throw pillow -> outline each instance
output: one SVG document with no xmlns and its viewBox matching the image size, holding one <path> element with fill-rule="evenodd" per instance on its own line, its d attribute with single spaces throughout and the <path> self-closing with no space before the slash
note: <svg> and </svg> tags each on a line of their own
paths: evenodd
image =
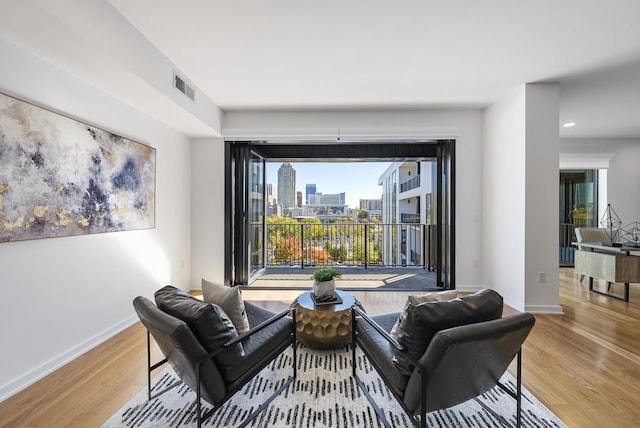
<svg viewBox="0 0 640 428">
<path fill-rule="evenodd" d="M 447 301 L 437 302 L 427 302 L 416 305 L 409 303 L 406 309 L 406 313 L 400 324 L 398 342 L 405 348 L 404 352 L 395 351 L 394 364 L 401 373 L 408 376 L 412 373 L 414 366 L 406 355 L 407 354 L 415 360 L 419 360 L 426 350 L 433 337 L 438 331 L 458 326 L 497 319 L 502 316 L 503 299 L 495 290 L 485 289 L 473 294 Z"/>
<path fill-rule="evenodd" d="M 243 334 L 250 329 L 248 318 L 246 314 L 245 307 L 239 287 L 232 287 L 219 284 L 202 279 L 202 284 L 203 300 L 208 303 L 213 303 L 221 307 L 229 317 L 236 328 L 239 334 Z"/>
<path fill-rule="evenodd" d="M 235 338 L 238 334 L 233 324 L 222 308 L 214 304 L 202 302 L 183 291 L 172 286 L 168 285 L 155 292 L 156 303 L 159 309 L 185 322 L 190 328 L 207 353 L 219 350 L 227 342 Z M 214 356 L 214 361 L 221 366 L 236 365 L 239 358 L 245 357 L 244 348 L 240 342 Z"/>
<path fill-rule="evenodd" d="M 399 316 L 390 333 L 393 338 L 397 340 L 400 330 L 400 324 L 403 318 L 409 304 L 417 305 L 421 303 L 428 302 L 444 301 L 453 299 L 457 297 L 457 290 L 448 290 L 446 291 L 431 292 L 420 295 L 409 295 L 405 304 Z"/>
</svg>

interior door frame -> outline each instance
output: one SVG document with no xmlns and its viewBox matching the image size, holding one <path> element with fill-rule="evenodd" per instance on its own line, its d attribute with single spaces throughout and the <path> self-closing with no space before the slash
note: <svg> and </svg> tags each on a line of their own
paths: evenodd
<svg viewBox="0 0 640 428">
<path fill-rule="evenodd" d="M 437 274 L 437 281 L 440 288 L 455 289 L 455 140 L 434 140 L 404 141 L 337 143 L 311 143 L 302 141 L 296 142 L 279 143 L 264 141 L 225 141 L 225 284 L 236 286 L 250 285 L 247 251 L 249 236 L 246 217 L 248 176 L 248 159 L 252 150 L 258 153 L 266 160 L 285 159 L 290 162 L 303 161 L 378 161 L 391 162 L 412 159 L 436 158 L 438 166 L 438 222 L 437 247 L 442 251 Z"/>
</svg>

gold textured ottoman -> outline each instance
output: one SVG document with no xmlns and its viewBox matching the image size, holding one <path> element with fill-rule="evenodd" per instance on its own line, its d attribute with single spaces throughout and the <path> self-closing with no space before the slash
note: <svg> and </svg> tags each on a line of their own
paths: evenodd
<svg viewBox="0 0 640 428">
<path fill-rule="evenodd" d="M 335 292 L 342 301 L 337 303 L 316 305 L 312 298 L 311 291 L 301 294 L 290 306 L 296 308 L 296 331 L 297 339 L 307 347 L 317 349 L 327 349 L 339 347 L 351 342 L 351 308 L 354 304 L 360 306 L 360 304 L 352 294 L 337 289 Z"/>
</svg>

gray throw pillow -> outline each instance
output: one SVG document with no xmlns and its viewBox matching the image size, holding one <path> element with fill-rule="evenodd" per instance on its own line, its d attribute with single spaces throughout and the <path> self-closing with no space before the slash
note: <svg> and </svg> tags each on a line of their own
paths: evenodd
<svg viewBox="0 0 640 428">
<path fill-rule="evenodd" d="M 447 301 L 437 302 L 427 302 L 416 305 L 410 303 L 407 306 L 405 315 L 400 323 L 400 330 L 398 338 L 398 342 L 405 348 L 404 352 L 395 351 L 393 361 L 398 370 L 403 374 L 409 376 L 413 371 L 414 366 L 406 356 L 405 353 L 417 360 L 423 355 L 432 339 L 438 331 L 463 325 L 497 319 L 502 316 L 503 306 L 503 299 L 496 291 L 488 289 L 484 289 L 473 294 Z"/>
<path fill-rule="evenodd" d="M 172 286 L 168 285 L 155 292 L 156 303 L 159 309 L 185 322 L 190 328 L 207 353 L 219 350 L 227 342 L 237 337 L 238 334 L 233 324 L 222 308 L 214 304 L 202 302 L 183 291 Z M 238 359 L 245 356 L 244 348 L 240 342 L 222 351 L 213 358 L 217 365 L 224 367 L 237 364 Z"/>
<path fill-rule="evenodd" d="M 444 301 L 453 299 L 457 297 L 457 290 L 448 290 L 444 291 L 429 292 L 421 295 L 409 295 L 398 319 L 391 330 L 390 335 L 397 340 L 400 332 L 400 325 L 409 304 L 417 305 L 421 303 L 428 302 Z"/>
<path fill-rule="evenodd" d="M 203 300 L 208 303 L 213 303 L 221 307 L 230 318 L 237 330 L 239 334 L 243 334 L 250 329 L 248 318 L 246 314 L 245 307 L 239 287 L 232 287 L 219 284 L 202 279 L 202 284 Z"/>
</svg>

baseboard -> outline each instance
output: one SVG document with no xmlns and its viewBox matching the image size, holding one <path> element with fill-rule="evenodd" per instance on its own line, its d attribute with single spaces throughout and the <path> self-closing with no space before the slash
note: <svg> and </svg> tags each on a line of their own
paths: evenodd
<svg viewBox="0 0 640 428">
<path fill-rule="evenodd" d="M 527 312 L 541 314 L 564 315 L 563 308 L 559 305 L 548 306 L 546 305 L 525 305 L 524 311 Z M 477 286 L 466 286 L 457 286 L 456 289 L 461 292 L 475 292 L 485 287 Z M 509 306 L 513 308 L 518 309 L 518 305 L 516 305 L 506 297 L 504 303 Z"/>
<path fill-rule="evenodd" d="M 81 343 L 69 350 L 46 362 L 23 375 L 0 387 L 0 402 L 5 400 L 31 385 L 61 367 L 65 365 L 97 346 L 129 327 L 139 320 L 135 313 L 120 322 Z"/>
<path fill-rule="evenodd" d="M 564 315 L 563 308 L 559 305 L 555 306 L 547 306 L 525 305 L 525 311 L 530 313 L 560 315 Z"/>
</svg>

